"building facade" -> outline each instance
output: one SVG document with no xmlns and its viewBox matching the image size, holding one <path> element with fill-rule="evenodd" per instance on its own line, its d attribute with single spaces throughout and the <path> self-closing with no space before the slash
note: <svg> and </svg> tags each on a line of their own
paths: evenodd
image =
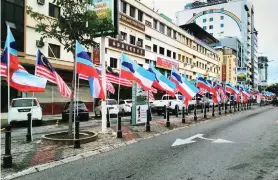
<svg viewBox="0 0 278 180">
<path fill-rule="evenodd" d="M 188 80 L 194 80 L 197 73 L 204 74 L 214 78 L 219 77 L 220 72 L 219 59 L 217 52 L 206 44 L 177 26 L 167 19 L 140 2 L 132 0 L 124 0 L 119 2 L 119 36 L 105 37 L 105 60 L 107 65 L 119 71 L 120 66 L 120 58 L 122 53 L 126 54 L 140 65 L 146 68 L 151 63 L 163 73 L 170 74 L 172 66 L 176 67 L 180 73 L 186 73 Z M 24 36 L 15 37 L 16 41 L 23 40 L 23 51 L 19 58 L 20 63 L 31 73 L 34 73 L 34 66 L 38 47 L 46 57 L 47 56 L 54 67 L 66 82 L 70 85 L 72 80 L 73 60 L 73 55 L 66 52 L 61 44 L 56 39 L 47 39 L 41 44 L 36 43 L 40 40 L 41 35 L 35 31 L 36 22 L 27 14 L 23 12 L 24 22 L 22 27 L 24 30 Z M 54 110 L 60 109 L 67 99 L 61 97 L 55 85 L 48 84 L 45 93 L 37 93 L 35 94 L 39 101 L 47 107 L 47 113 L 59 113 Z M 46 0 L 44 4 L 41 4 L 36 1 L 25 1 L 23 7 L 27 6 L 31 6 L 33 10 L 44 14 L 50 18 L 57 18 L 61 13 L 61 9 L 50 0 Z M 85 81 L 80 81 L 80 92 L 79 98 L 84 101 L 92 104 L 92 99 L 89 95 L 88 83 Z M 29 96 L 32 94 L 24 94 L 20 93 L 16 96 Z M 95 41 L 100 43 L 100 38 L 96 38 Z M 93 54 L 93 50 L 89 49 L 89 53 Z M 5 41 L 5 36 L 2 36 L 2 41 Z M 6 25 L 1 28 L 5 31 Z M 119 86 L 115 85 L 116 92 Z M 2 19 L 2 25 L 6 21 Z M 126 97 L 131 97 L 131 89 L 130 94 Z M 13 34 L 16 29 L 12 29 Z M 10 3 L 8 0 L 3 1 Z"/>
<path fill-rule="evenodd" d="M 268 68 L 269 64 L 268 63 L 269 61 L 267 56 L 259 56 L 258 59 L 259 65 L 258 63 L 259 73 L 259 83 L 260 81 L 259 85 L 264 86 L 266 86 L 268 81 Z"/>
<path fill-rule="evenodd" d="M 186 23 L 190 23 L 194 22 L 200 26 L 209 33 L 210 33 L 218 39 L 229 37 L 235 37 L 239 39 L 241 43 L 241 58 L 237 63 L 239 67 L 246 67 L 248 70 L 248 79 L 247 84 L 248 84 L 256 88 L 258 84 L 258 72 L 256 54 L 257 44 L 255 43 L 257 35 L 254 25 L 254 9 L 253 5 L 245 0 L 209 0 L 201 2 L 202 1 L 196 1 L 192 3 L 188 3 L 183 10 L 176 13 L 177 23 L 178 25 L 182 25 Z"/>
</svg>

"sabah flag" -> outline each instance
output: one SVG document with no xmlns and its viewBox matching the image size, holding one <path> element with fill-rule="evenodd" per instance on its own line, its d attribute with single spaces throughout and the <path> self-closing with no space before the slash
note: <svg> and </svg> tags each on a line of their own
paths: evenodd
<svg viewBox="0 0 278 180">
<path fill-rule="evenodd" d="M 211 87 L 206 80 L 202 77 L 199 77 L 197 78 L 196 87 L 200 88 L 205 89 L 210 92 L 211 91 Z"/>
<path fill-rule="evenodd" d="M 140 66 L 128 57 L 127 55 L 123 54 L 122 53 L 121 60 L 121 69 L 120 76 L 124 78 L 128 79 L 132 81 L 136 81 L 145 91 L 151 90 L 152 88 L 153 83 L 155 79 L 155 75 L 147 70 Z"/>
<path fill-rule="evenodd" d="M 237 94 L 240 92 L 233 86 L 229 83 L 226 83 L 226 87 L 224 88 L 226 88 L 226 92 L 232 95 Z"/>
</svg>

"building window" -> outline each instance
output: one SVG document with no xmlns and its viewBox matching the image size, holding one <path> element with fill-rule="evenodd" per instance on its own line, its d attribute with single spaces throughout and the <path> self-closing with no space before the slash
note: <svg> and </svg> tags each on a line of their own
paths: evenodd
<svg viewBox="0 0 278 180">
<path fill-rule="evenodd" d="M 210 18 L 209 21 L 212 22 L 213 20 L 213 18 Z"/>
<path fill-rule="evenodd" d="M 209 10 L 209 13 L 213 13 L 213 10 Z"/>
<path fill-rule="evenodd" d="M 159 53 L 162 55 L 164 55 L 164 48 L 162 47 L 159 48 Z"/>
<path fill-rule="evenodd" d="M 151 51 L 151 46 L 145 45 L 145 49 Z"/>
<path fill-rule="evenodd" d="M 145 35 L 145 39 L 147 40 L 151 40 L 151 36 L 147 35 Z"/>
<path fill-rule="evenodd" d="M 177 53 L 173 52 L 173 59 L 176 59 L 176 54 Z"/>
<path fill-rule="evenodd" d="M 134 7 L 130 5 L 130 16 L 134 18 L 135 18 L 135 7 Z"/>
<path fill-rule="evenodd" d="M 185 60 L 185 56 L 182 56 L 182 62 L 186 61 Z"/>
<path fill-rule="evenodd" d="M 159 29 L 162 34 L 166 33 L 165 32 L 165 25 L 162 23 L 160 23 L 160 29 Z"/>
<path fill-rule="evenodd" d="M 203 19 L 203 23 L 207 22 L 207 19 Z"/>
<path fill-rule="evenodd" d="M 181 61 L 181 54 L 178 54 L 178 60 Z"/>
<path fill-rule="evenodd" d="M 121 31 L 120 33 L 122 37 L 122 40 L 126 41 L 127 39 L 127 33 Z"/>
<path fill-rule="evenodd" d="M 143 12 L 139 10 L 138 11 L 138 20 L 142 22 L 143 20 Z"/>
<path fill-rule="evenodd" d="M 197 60 L 196 64 L 197 68 L 199 66 L 199 62 Z"/>
<path fill-rule="evenodd" d="M 135 36 L 130 35 L 130 44 L 136 45 L 135 44 L 136 39 Z"/>
<path fill-rule="evenodd" d="M 185 44 L 185 36 L 182 35 L 181 38 L 181 43 Z"/>
<path fill-rule="evenodd" d="M 171 30 L 172 32 L 171 28 L 167 27 L 167 35 L 171 37 Z"/>
<path fill-rule="evenodd" d="M 177 39 L 176 32 L 177 31 L 173 31 L 173 38 L 176 39 Z"/>
<path fill-rule="evenodd" d="M 213 29 L 213 25 L 211 25 L 210 24 L 209 29 Z"/>
<path fill-rule="evenodd" d="M 224 20 L 224 16 L 219 17 L 222 19 L 220 20 Z"/>
<path fill-rule="evenodd" d="M 189 60 L 187 56 L 186 59 L 186 63 L 190 62 L 187 60 Z"/>
<path fill-rule="evenodd" d="M 153 44 L 153 52 L 156 52 L 157 54 L 157 45 Z"/>
<path fill-rule="evenodd" d="M 121 12 L 126 13 L 126 2 L 122 1 L 121 2 Z"/>
<path fill-rule="evenodd" d="M 202 67 L 204 70 L 204 64 L 202 62 Z"/>
<path fill-rule="evenodd" d="M 137 44 L 139 47 L 143 47 L 143 39 L 138 38 L 138 44 Z"/>
<path fill-rule="evenodd" d="M 224 24 L 221 24 L 220 27 L 223 28 L 224 26 Z"/>
<path fill-rule="evenodd" d="M 206 30 L 208 28 L 205 26 L 203 26 L 203 29 Z"/>
<path fill-rule="evenodd" d="M 58 58 L 59 60 L 60 56 L 60 46 L 59 45 L 51 44 L 49 42 L 48 47 L 48 56 L 51 57 Z"/>
<path fill-rule="evenodd" d="M 56 18 L 59 18 L 60 16 L 60 7 L 51 3 L 49 3 L 49 16 Z"/>
<path fill-rule="evenodd" d="M 110 57 L 110 67 L 115 68 L 117 68 L 117 59 L 115 58 Z"/>
<path fill-rule="evenodd" d="M 190 64 L 192 64 L 192 59 L 190 59 Z"/>
<path fill-rule="evenodd" d="M 167 56 L 170 57 L 171 57 L 171 51 L 169 50 L 167 50 Z"/>
<path fill-rule="evenodd" d="M 157 29 L 157 20 L 153 19 L 153 28 L 156 29 Z"/>
</svg>

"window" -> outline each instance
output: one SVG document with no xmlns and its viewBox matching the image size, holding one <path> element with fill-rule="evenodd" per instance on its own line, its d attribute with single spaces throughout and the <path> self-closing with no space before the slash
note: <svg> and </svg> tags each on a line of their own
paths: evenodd
<svg viewBox="0 0 278 180">
<path fill-rule="evenodd" d="M 176 39 L 177 39 L 176 32 L 177 31 L 173 31 L 173 38 Z"/>
<path fill-rule="evenodd" d="M 202 67 L 204 70 L 204 64 L 202 62 Z"/>
<path fill-rule="evenodd" d="M 190 59 L 190 64 L 192 64 L 192 59 Z"/>
<path fill-rule="evenodd" d="M 162 55 L 164 55 L 164 48 L 162 47 L 159 48 L 159 53 Z"/>
<path fill-rule="evenodd" d="M 199 66 L 199 62 L 197 60 L 196 64 L 197 68 Z"/>
<path fill-rule="evenodd" d="M 135 44 L 136 39 L 135 36 L 130 35 L 130 44 L 136 45 Z"/>
<path fill-rule="evenodd" d="M 110 67 L 115 68 L 117 68 L 117 59 L 116 58 L 112 58 L 111 56 L 110 61 Z"/>
<path fill-rule="evenodd" d="M 178 54 L 178 60 L 181 61 L 181 54 Z"/>
<path fill-rule="evenodd" d="M 145 39 L 147 40 L 151 40 L 151 36 L 147 35 L 145 35 Z"/>
<path fill-rule="evenodd" d="M 122 37 L 122 39 L 126 41 L 127 39 L 127 33 L 121 31 L 120 33 Z"/>
<path fill-rule="evenodd" d="M 213 29 L 213 25 L 211 25 L 210 24 L 209 29 Z"/>
<path fill-rule="evenodd" d="M 156 52 L 157 54 L 157 45 L 154 44 L 153 47 L 153 52 Z"/>
<path fill-rule="evenodd" d="M 170 57 L 171 57 L 171 51 L 169 50 L 167 50 L 167 56 Z"/>
<path fill-rule="evenodd" d="M 138 20 L 142 22 L 143 20 L 143 12 L 139 10 L 138 11 Z"/>
<path fill-rule="evenodd" d="M 151 46 L 145 45 L 145 49 L 151 51 Z"/>
<path fill-rule="evenodd" d="M 182 62 L 186 61 L 185 60 L 185 56 L 182 56 Z M 187 62 L 188 64 L 188 61 Z"/>
<path fill-rule="evenodd" d="M 224 24 L 221 24 L 220 27 L 223 28 L 224 26 Z"/>
<path fill-rule="evenodd" d="M 203 23 L 207 22 L 207 19 L 203 19 Z"/>
<path fill-rule="evenodd" d="M 209 13 L 213 13 L 213 10 L 209 10 Z"/>
<path fill-rule="evenodd" d="M 139 43 L 138 44 L 139 47 L 143 47 L 143 39 L 138 38 L 138 42 L 141 42 Z"/>
<path fill-rule="evenodd" d="M 156 29 L 157 29 L 157 20 L 153 19 L 153 28 Z"/>
<path fill-rule="evenodd" d="M 223 20 L 224 20 L 224 16 L 221 16 L 220 19 Z"/>
<path fill-rule="evenodd" d="M 160 29 L 159 29 L 161 33 L 163 33 L 164 35 L 165 31 L 165 25 L 162 23 L 160 23 Z"/>
<path fill-rule="evenodd" d="M 209 21 L 212 22 L 213 20 L 213 18 L 210 18 Z"/>
<path fill-rule="evenodd" d="M 126 13 L 126 2 L 122 1 L 121 2 L 121 12 Z"/>
<path fill-rule="evenodd" d="M 130 5 L 130 16 L 134 18 L 135 18 L 135 7 L 134 7 Z"/>
<path fill-rule="evenodd" d="M 207 69 L 207 65 L 205 63 L 205 69 Z"/>
<path fill-rule="evenodd" d="M 176 59 L 176 54 L 177 53 L 173 52 L 173 59 Z"/>
<path fill-rule="evenodd" d="M 186 63 L 190 62 L 189 61 L 189 58 L 187 56 L 186 58 Z"/>
<path fill-rule="evenodd" d="M 51 44 L 49 42 L 48 51 L 48 55 L 49 57 L 60 58 L 60 46 L 59 45 Z"/>
<path fill-rule="evenodd" d="M 60 7 L 58 7 L 58 6 L 51 3 L 49 3 L 49 16 L 56 18 L 59 18 L 60 16 Z"/>
<path fill-rule="evenodd" d="M 171 30 L 172 32 L 171 28 L 167 27 L 167 35 L 171 37 Z"/>
<path fill-rule="evenodd" d="M 184 45 L 185 43 L 185 36 L 182 35 L 181 37 L 181 41 Z"/>
<path fill-rule="evenodd" d="M 206 30 L 208 28 L 205 26 L 203 26 L 203 29 Z"/>
</svg>

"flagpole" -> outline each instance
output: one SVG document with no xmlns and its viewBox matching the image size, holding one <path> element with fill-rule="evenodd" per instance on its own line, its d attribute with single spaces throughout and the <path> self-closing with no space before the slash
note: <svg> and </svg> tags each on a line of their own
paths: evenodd
<svg viewBox="0 0 278 180">
<path fill-rule="evenodd" d="M 73 105 L 74 113 L 73 112 L 74 118 L 73 116 L 74 120 L 74 134 L 73 132 L 74 136 L 74 141 L 76 136 L 76 135 L 75 131 L 76 132 L 75 126 L 76 120 L 76 114 L 75 116 L 76 112 L 77 105 L 76 98 L 76 82 L 77 76 L 76 72 L 77 64 L 76 65 L 77 61 L 77 57 L 76 50 L 75 51 L 75 59 L 74 64 L 75 62 L 74 69 L 74 74 L 75 72 L 74 77 L 74 93 L 73 91 L 74 95 L 74 101 Z"/>
<path fill-rule="evenodd" d="M 103 100 L 102 101 L 102 105 L 101 109 L 102 115 L 102 133 L 106 133 L 107 131 L 107 121 L 106 116 L 107 112 L 106 103 L 106 94 L 107 96 L 106 89 L 106 72 L 105 49 L 105 36 L 101 36 L 100 49 L 101 66 L 102 66 L 101 72 L 102 80 L 102 87 L 104 91 L 105 95 L 105 99 Z"/>
<path fill-rule="evenodd" d="M 78 115 L 78 105 L 79 97 L 80 93 L 79 95 L 80 91 L 79 87 L 80 83 L 80 79 L 78 74 L 78 80 L 77 84 L 78 82 L 77 89 L 77 107 L 76 105 L 77 111 L 77 117 Z"/>
<path fill-rule="evenodd" d="M 10 112 L 9 114 L 10 106 L 10 57 L 9 53 L 10 39 L 9 40 L 8 35 L 7 36 L 7 43 L 8 47 L 6 47 L 7 49 L 8 58 L 7 59 L 7 66 L 8 74 L 7 72 L 8 80 L 8 124 L 10 124 Z M 7 26 L 7 34 L 8 34 L 9 34 L 10 28 L 8 24 Z"/>
<path fill-rule="evenodd" d="M 119 106 L 121 105 L 119 105 L 120 91 L 120 85 L 121 71 L 121 62 L 122 54 L 119 60 L 119 74 L 118 87 L 118 110 L 120 110 Z"/>
<path fill-rule="evenodd" d="M 55 88 L 53 88 L 54 86 L 53 82 L 51 85 L 51 89 L 52 93 L 51 94 L 53 95 L 51 95 L 52 109 L 52 116 L 54 113 L 54 107 L 53 103 L 54 99 L 54 93 L 53 89 Z"/>
</svg>

